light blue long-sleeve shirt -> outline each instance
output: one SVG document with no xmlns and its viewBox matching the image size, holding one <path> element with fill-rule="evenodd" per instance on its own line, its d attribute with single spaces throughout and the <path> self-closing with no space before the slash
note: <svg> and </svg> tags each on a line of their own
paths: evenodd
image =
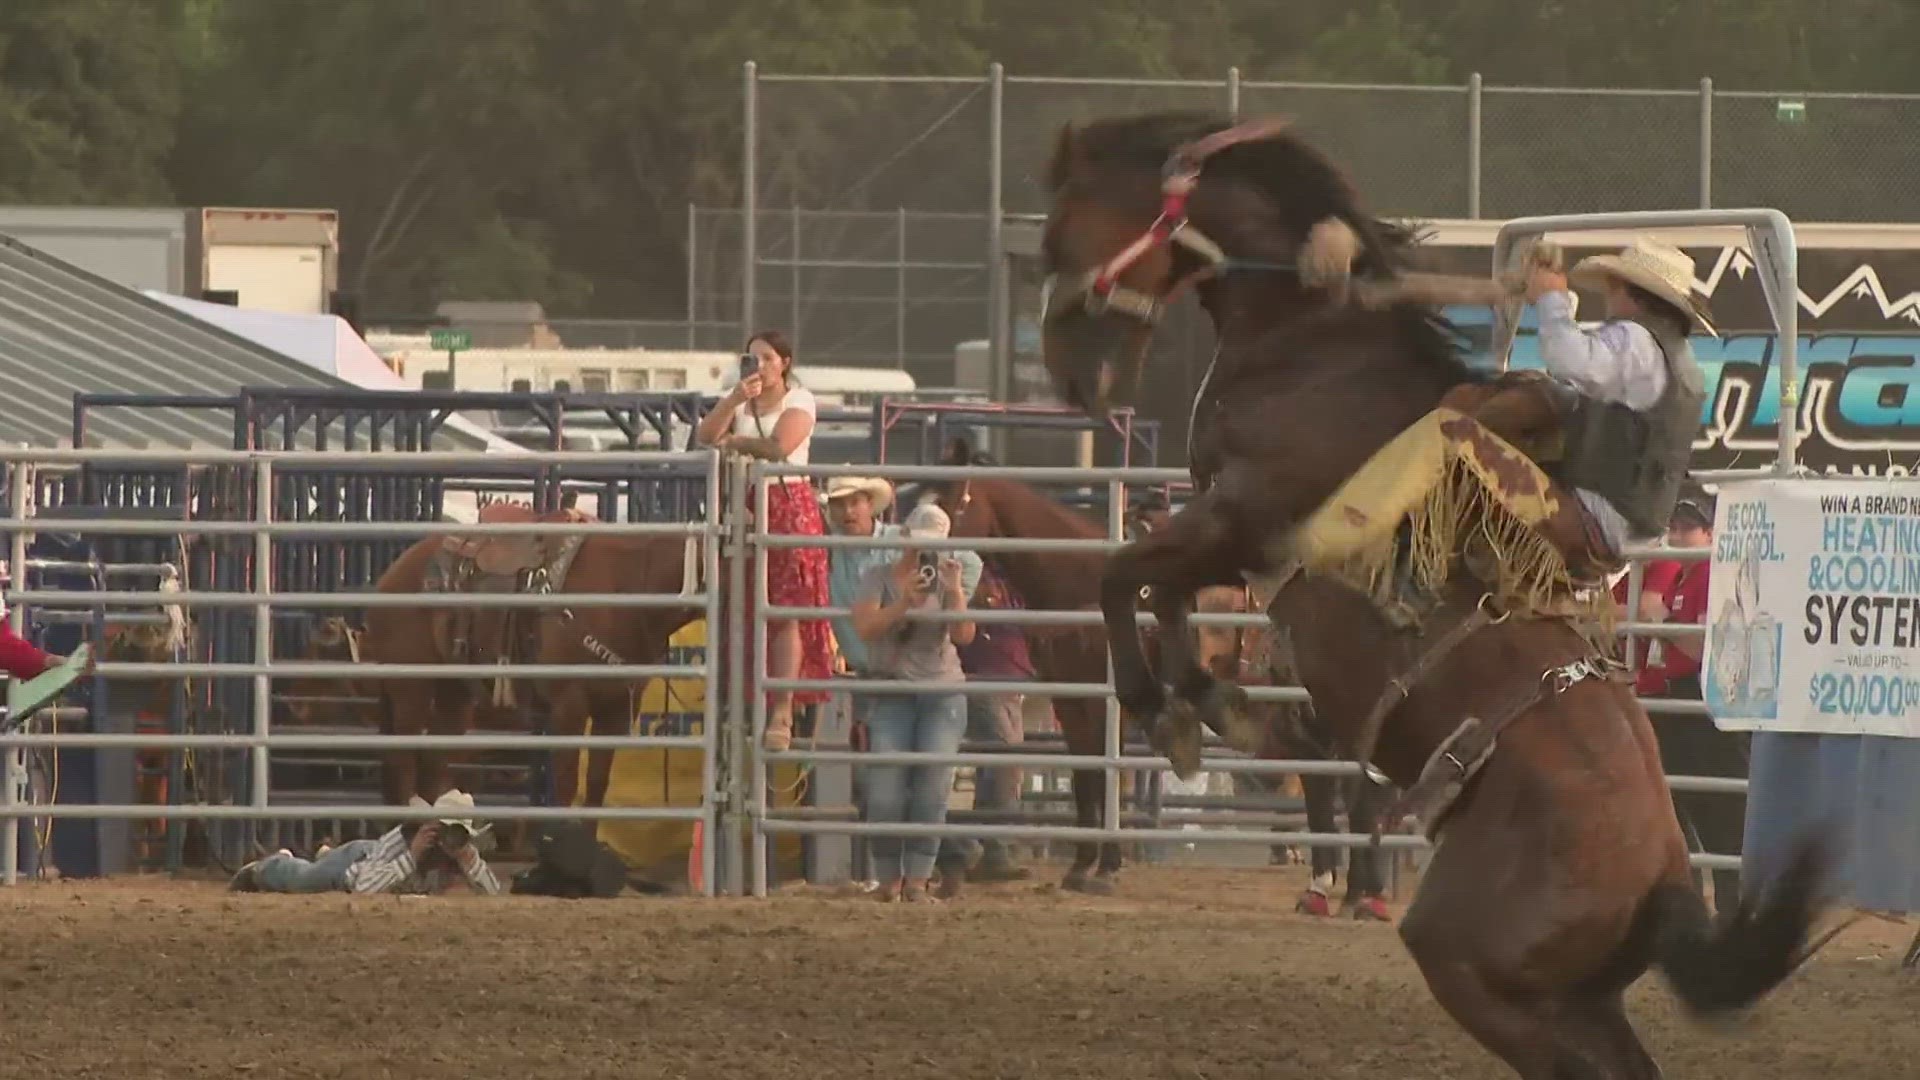
<svg viewBox="0 0 1920 1080">
<path fill-rule="evenodd" d="M 829 605 L 838 608 L 850 608 L 858 597 L 862 580 L 872 567 L 892 562 L 899 557 L 901 549 L 896 547 L 834 548 L 829 550 Z M 870 665 L 865 643 L 860 640 L 850 616 L 835 616 L 830 621 L 842 655 L 848 667 L 856 671 L 864 670 Z M 984 567 L 980 557 L 972 551 L 960 550 L 949 553 L 961 563 L 962 588 L 971 597 L 977 588 Z M 873 535 L 877 537 L 898 537 L 902 531 L 898 524 L 877 523 Z"/>
<path fill-rule="evenodd" d="M 1628 320 L 1610 321 L 1589 330 L 1574 322 L 1571 295 L 1563 290 L 1543 294 L 1535 303 L 1539 319 L 1538 341 L 1543 368 L 1588 398 L 1621 404 L 1640 412 L 1651 408 L 1665 391 L 1668 375 L 1666 357 L 1647 327 Z M 1587 489 L 1575 491 L 1615 551 L 1624 551 L 1630 533 L 1625 519 L 1607 499 Z"/>
</svg>

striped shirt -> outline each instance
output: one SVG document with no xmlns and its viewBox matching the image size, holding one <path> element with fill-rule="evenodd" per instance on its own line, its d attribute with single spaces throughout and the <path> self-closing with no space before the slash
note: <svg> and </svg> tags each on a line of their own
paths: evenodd
<svg viewBox="0 0 1920 1080">
<path fill-rule="evenodd" d="M 456 878 L 444 869 L 436 868 L 421 872 L 412 856 L 409 839 L 399 826 L 380 837 L 374 849 L 344 872 L 348 892 L 360 894 L 388 893 L 405 894 L 435 894 L 444 890 Z M 476 853 L 471 865 L 463 870 L 462 875 L 475 891 L 487 895 L 500 895 L 504 888 L 484 859 Z"/>
</svg>

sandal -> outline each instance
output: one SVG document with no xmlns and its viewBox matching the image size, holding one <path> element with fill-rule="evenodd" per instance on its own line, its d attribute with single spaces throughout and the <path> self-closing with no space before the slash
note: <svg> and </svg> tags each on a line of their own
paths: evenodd
<svg viewBox="0 0 1920 1080">
<path fill-rule="evenodd" d="M 873 892 L 874 897 L 881 903 L 892 903 L 902 901 L 906 886 L 903 879 L 897 879 L 889 883 L 877 887 Z"/>
<path fill-rule="evenodd" d="M 775 753 L 784 752 L 791 748 L 792 741 L 793 719 L 791 713 L 769 715 L 763 735 L 762 745 L 763 751 Z"/>
<path fill-rule="evenodd" d="M 909 903 L 940 904 L 944 901 L 932 893 L 929 888 L 929 882 L 925 879 L 915 879 L 905 883 L 900 894 L 901 901 Z"/>
</svg>

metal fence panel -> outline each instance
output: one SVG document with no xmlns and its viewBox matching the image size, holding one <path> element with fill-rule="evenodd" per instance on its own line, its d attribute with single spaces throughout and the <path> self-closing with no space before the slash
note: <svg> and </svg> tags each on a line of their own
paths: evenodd
<svg viewBox="0 0 1920 1080">
<path fill-rule="evenodd" d="M 1486 217 L 1501 218 L 1546 214 L 1676 209 L 1699 206 L 1699 96 L 1688 92 L 1611 93 L 1487 87 L 1483 99 L 1483 211 Z"/>
<path fill-rule="evenodd" d="M 1920 97 L 1718 93 L 1713 100 L 1712 178 L 1715 203 L 1728 206 L 1775 206 L 1804 221 L 1867 222 L 1913 221 L 1920 216 L 1920 115 Z"/>
</svg>

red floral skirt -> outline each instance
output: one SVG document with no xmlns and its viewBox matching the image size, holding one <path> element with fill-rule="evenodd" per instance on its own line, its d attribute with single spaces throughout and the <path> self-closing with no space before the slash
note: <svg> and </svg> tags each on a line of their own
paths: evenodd
<svg viewBox="0 0 1920 1080">
<path fill-rule="evenodd" d="M 770 604 L 789 607 L 826 607 L 829 601 L 828 554 L 824 548 L 773 548 L 767 552 L 768 594 Z M 825 532 L 824 521 L 811 484 L 775 480 L 768 485 L 768 531 L 773 534 L 822 536 Z M 832 675 L 828 624 L 824 619 L 797 620 L 802 644 L 799 679 L 827 679 Z M 793 700 L 796 707 L 826 701 L 826 691 L 795 691 Z M 751 620 L 757 590 L 749 590 L 747 605 Z"/>
</svg>

